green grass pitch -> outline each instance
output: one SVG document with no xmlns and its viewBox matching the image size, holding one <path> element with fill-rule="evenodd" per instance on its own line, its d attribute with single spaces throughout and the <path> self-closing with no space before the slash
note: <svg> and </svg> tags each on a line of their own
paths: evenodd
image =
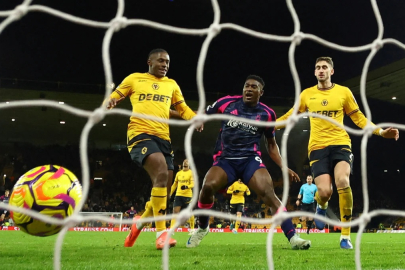
<svg viewBox="0 0 405 270">
<path fill-rule="evenodd" d="M 124 248 L 123 244 L 127 232 L 69 232 L 65 238 L 62 251 L 61 269 L 162 269 L 162 252 L 155 249 L 155 233 L 147 232 L 142 232 L 133 248 Z M 231 233 L 210 233 L 204 238 L 199 247 L 192 249 L 184 247 L 189 236 L 187 233 L 177 233 L 173 236 L 178 242 L 177 246 L 170 250 L 170 269 L 224 269 L 228 270 L 247 269 L 267 269 L 266 248 L 266 233 L 240 233 L 236 235 Z M 310 234 L 301 236 L 312 241 L 312 247 L 308 250 L 291 250 L 290 246 L 283 234 L 274 234 L 273 253 L 275 269 L 355 269 L 355 250 L 341 250 L 339 246 L 339 234 Z M 0 231 L 0 261 L 1 269 L 53 269 L 53 251 L 57 236 L 43 237 L 34 237 L 19 231 Z M 363 235 L 361 247 L 361 255 L 362 269 L 405 269 L 405 234 L 380 234 L 368 233 Z M 352 240 L 354 244 L 356 235 L 352 233 Z"/>
</svg>

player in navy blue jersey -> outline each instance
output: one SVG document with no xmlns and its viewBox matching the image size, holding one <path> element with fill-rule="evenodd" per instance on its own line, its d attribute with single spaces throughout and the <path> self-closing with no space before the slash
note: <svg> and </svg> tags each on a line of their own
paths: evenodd
<svg viewBox="0 0 405 270">
<path fill-rule="evenodd" d="M 198 204 L 199 209 L 211 209 L 214 203 L 214 194 L 219 190 L 230 185 L 239 178 L 265 202 L 271 209 L 273 213 L 286 210 L 275 194 L 271 177 L 261 159 L 260 141 L 263 134 L 266 139 L 266 147 L 271 158 L 278 166 L 282 167 L 282 159 L 274 135 L 274 127 L 261 127 L 236 120 L 224 120 L 221 124 L 220 135 L 217 142 L 213 165 L 206 174 L 200 194 Z M 249 75 L 246 80 L 243 89 L 243 96 L 225 96 L 206 108 L 206 114 L 222 114 L 233 115 L 241 118 L 259 121 L 272 122 L 276 121 L 276 116 L 273 110 L 264 104 L 259 102 L 260 98 L 263 94 L 264 83 L 263 79 L 255 75 Z M 312 245 L 310 241 L 302 239 L 296 234 L 291 219 L 283 221 L 281 226 L 293 249 L 307 249 Z M 195 247 L 199 245 L 204 236 L 208 234 L 209 216 L 199 216 L 199 227 L 188 240 L 186 247 Z M 293 171 L 288 168 L 290 180 L 298 181 L 300 177 Z"/>
<path fill-rule="evenodd" d="M 132 205 L 131 208 L 124 213 L 128 214 L 128 218 L 130 219 L 134 219 L 133 218 L 137 212 Z"/>
</svg>

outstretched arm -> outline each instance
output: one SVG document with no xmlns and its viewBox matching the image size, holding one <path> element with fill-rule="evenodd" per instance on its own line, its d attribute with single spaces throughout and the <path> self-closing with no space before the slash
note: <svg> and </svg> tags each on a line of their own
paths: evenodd
<svg viewBox="0 0 405 270">
<path fill-rule="evenodd" d="M 137 75 L 132 74 L 128 76 L 122 81 L 122 82 L 111 94 L 108 100 L 105 101 L 105 106 L 106 104 L 107 109 L 111 109 L 115 107 L 123 100 L 132 93 L 133 81 L 135 80 L 136 76 Z M 114 84 L 110 86 L 114 89 Z"/>
<path fill-rule="evenodd" d="M 386 129 L 385 129 L 380 132 L 382 137 L 390 139 L 394 138 L 396 140 L 400 139 L 399 138 L 399 133 L 398 129 L 395 129 L 391 127 L 390 127 Z"/>
<path fill-rule="evenodd" d="M 384 129 L 376 127 L 376 128 L 373 132 L 373 134 L 381 136 L 385 138 L 398 140 L 399 138 L 399 133 L 398 129 L 395 129 L 391 127 Z M 355 124 L 359 127 L 363 129 L 367 124 L 367 119 L 364 115 L 360 110 L 356 110 L 348 115 L 350 116 L 350 117 Z M 375 125 L 376 124 L 372 123 L 371 124 L 375 126 Z"/>
<path fill-rule="evenodd" d="M 306 105 L 304 95 L 305 97 L 305 89 L 300 95 L 300 102 L 298 106 L 298 111 L 297 113 L 299 114 L 307 111 L 307 107 Z M 276 122 L 285 121 L 292 115 L 294 108 L 293 106 L 290 110 L 280 117 L 277 118 Z M 283 128 L 286 126 L 284 125 L 274 127 L 277 129 Z"/>
<path fill-rule="evenodd" d="M 180 113 L 176 110 L 174 110 L 170 109 L 170 118 L 177 119 L 183 119 L 183 118 Z M 204 126 L 204 124 L 203 124 L 199 127 L 195 129 L 199 132 L 201 132 L 203 130 Z M 197 113 L 197 111 L 194 111 L 194 113 Z"/>
<path fill-rule="evenodd" d="M 282 121 L 287 120 L 292 113 L 294 108 L 293 106 L 290 110 L 280 117 L 277 118 L 276 122 L 278 122 Z M 281 128 L 285 126 L 277 126 L 277 128 Z"/>
<path fill-rule="evenodd" d="M 126 98 L 124 97 L 116 98 L 112 97 L 114 98 L 109 97 L 111 98 L 106 102 L 107 109 L 111 109 L 115 107 L 124 99 Z"/>
<path fill-rule="evenodd" d="M 177 119 L 183 119 L 179 113 L 180 112 L 178 112 L 175 110 L 170 109 L 170 118 Z"/>
<path fill-rule="evenodd" d="M 269 154 L 272 160 L 281 168 L 282 168 L 282 159 L 281 155 L 279 151 L 279 148 L 275 140 L 275 137 L 271 137 L 273 138 L 266 138 L 266 147 Z M 290 180 L 298 182 L 300 179 L 297 173 L 296 173 L 290 169 L 288 169 L 288 172 Z"/>
</svg>

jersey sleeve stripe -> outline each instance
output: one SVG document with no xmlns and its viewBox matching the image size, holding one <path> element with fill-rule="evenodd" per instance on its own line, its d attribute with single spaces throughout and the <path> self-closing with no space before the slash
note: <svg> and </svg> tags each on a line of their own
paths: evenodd
<svg viewBox="0 0 405 270">
<path fill-rule="evenodd" d="M 120 90 L 115 90 L 115 91 L 119 96 L 124 97 L 126 96 L 119 91 Z"/>
<path fill-rule="evenodd" d="M 230 101 L 229 101 L 225 103 L 218 108 L 218 112 L 223 113 L 227 106 L 232 102 L 234 101 L 232 100 Z"/>
<path fill-rule="evenodd" d="M 264 108 L 264 110 L 268 113 L 269 117 L 268 121 L 270 122 L 271 121 L 276 121 L 276 115 L 273 109 L 272 109 L 266 105 L 262 103 L 260 103 Z"/>
<path fill-rule="evenodd" d="M 234 100 L 242 97 L 241 95 L 231 96 L 228 95 L 228 96 L 223 97 L 217 100 L 217 102 L 219 102 L 223 101 L 227 99 L 231 99 Z"/>
<path fill-rule="evenodd" d="M 171 105 L 176 106 L 184 102 L 184 100 L 181 100 L 177 102 Z"/>
<path fill-rule="evenodd" d="M 355 109 L 357 110 L 354 110 L 351 112 L 346 115 L 349 116 L 359 111 L 359 109 Z"/>
</svg>

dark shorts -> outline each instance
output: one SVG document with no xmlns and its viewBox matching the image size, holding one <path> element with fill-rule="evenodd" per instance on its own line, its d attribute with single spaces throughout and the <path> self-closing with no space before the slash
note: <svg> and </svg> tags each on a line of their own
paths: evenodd
<svg viewBox="0 0 405 270">
<path fill-rule="evenodd" d="M 353 158 L 354 158 L 350 147 L 346 145 L 334 145 L 321 149 L 312 151 L 310 154 L 309 159 L 311 167 L 312 174 L 314 178 L 320 175 L 324 174 L 328 174 L 332 176 L 334 175 L 334 168 L 338 162 L 342 161 L 346 161 L 350 166 L 352 170 Z"/>
<path fill-rule="evenodd" d="M 151 154 L 158 152 L 160 152 L 165 156 L 167 167 L 168 165 L 168 170 L 174 170 L 173 161 L 174 157 L 171 145 L 171 143 L 156 136 L 145 134 L 143 133 L 133 138 L 128 142 L 128 146 L 135 144 L 131 150 L 130 153 L 131 158 L 138 166 L 142 167 L 144 163 L 145 158 Z"/>
<path fill-rule="evenodd" d="M 174 207 L 181 206 L 179 207 L 184 208 L 188 206 L 192 198 L 190 197 L 179 196 L 175 196 L 173 207 L 174 205 Z"/>
<path fill-rule="evenodd" d="M 222 168 L 226 172 L 228 179 L 228 185 L 230 185 L 240 178 L 247 186 L 255 171 L 261 168 L 266 168 L 259 156 L 252 156 L 247 158 L 239 159 L 230 159 L 220 158 L 216 160 L 213 164 L 213 166 L 218 166 Z"/>
<path fill-rule="evenodd" d="M 236 214 L 238 212 L 243 212 L 244 208 L 244 204 L 240 203 L 236 203 L 238 204 L 230 204 L 230 213 L 232 214 Z"/>
<path fill-rule="evenodd" d="M 314 213 L 315 213 L 315 209 L 314 205 L 315 205 L 314 203 L 306 204 L 307 203 L 302 203 L 301 207 L 301 211 L 309 212 Z"/>
</svg>

